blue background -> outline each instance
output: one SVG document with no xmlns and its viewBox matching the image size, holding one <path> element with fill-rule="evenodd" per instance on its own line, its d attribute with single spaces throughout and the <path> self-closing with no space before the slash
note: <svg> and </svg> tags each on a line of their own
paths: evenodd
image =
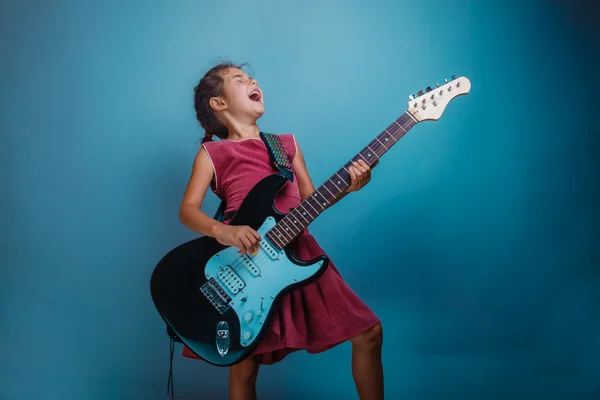
<svg viewBox="0 0 600 400">
<path fill-rule="evenodd" d="M 592 58 L 599 50 L 592 9 L 557 1 L 536 2 L 264 1 L 95 2 L 73 1 L 4 1 L 0 6 L 1 62 L 1 159 L 0 397 L 11 399 L 165 399 L 169 342 L 149 295 L 149 277 L 157 261 L 173 247 L 196 236 L 178 221 L 178 208 L 202 134 L 193 114 L 192 89 L 205 71 L 222 58 L 247 63 L 265 92 L 267 111 L 259 124 L 264 131 L 296 133 L 315 183 L 320 184 L 407 108 L 408 95 L 454 74 L 471 79 L 472 93 L 452 101 L 439 121 L 419 124 L 382 160 L 367 188 L 345 199 L 313 224 L 310 229 L 355 290 L 383 321 L 386 392 L 387 399 L 591 399 L 600 397 L 600 276 L 598 264 L 598 130 L 592 124 L 594 90 Z M 356 399 L 350 366 L 349 343 L 322 354 L 295 353 L 278 365 L 261 368 L 258 386 L 260 399 Z M 180 357 L 178 345 L 174 366 L 176 398 L 226 398 L 227 371 Z M 202 208 L 211 215 L 219 203 L 211 194 Z"/>
</svg>

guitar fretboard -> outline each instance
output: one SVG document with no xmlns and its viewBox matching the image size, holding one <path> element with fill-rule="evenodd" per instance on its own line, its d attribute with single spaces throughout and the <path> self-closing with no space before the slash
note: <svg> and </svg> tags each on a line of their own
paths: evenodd
<svg viewBox="0 0 600 400">
<path fill-rule="evenodd" d="M 418 122 L 409 113 L 405 112 L 348 162 L 337 171 L 299 205 L 293 209 L 265 234 L 270 243 L 280 250 L 284 248 L 291 242 L 311 223 L 324 211 L 342 197 L 351 184 L 350 174 L 348 170 L 351 165 L 361 159 L 371 167 Z"/>
</svg>

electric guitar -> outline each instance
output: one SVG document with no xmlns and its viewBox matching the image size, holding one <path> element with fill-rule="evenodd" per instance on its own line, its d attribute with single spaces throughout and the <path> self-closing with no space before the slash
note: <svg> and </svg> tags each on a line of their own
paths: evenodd
<svg viewBox="0 0 600 400">
<path fill-rule="evenodd" d="M 282 296 L 291 290 L 314 280 L 324 272 L 330 262 L 325 255 L 306 261 L 297 260 L 289 253 L 288 246 L 294 239 L 350 186 L 349 166 L 360 159 L 372 166 L 416 124 L 428 120 L 438 120 L 451 100 L 470 91 L 470 81 L 464 77 L 457 78 L 453 75 L 451 80 L 433 90 L 430 86 L 409 97 L 407 110 L 299 205 L 286 214 L 279 213 L 274 206 L 275 193 L 288 181 L 282 174 L 269 175 L 252 188 L 231 220 L 230 225 L 249 225 L 261 235 L 259 250 L 255 253 L 239 254 L 239 248 L 223 246 L 213 238 L 205 236 L 188 241 L 167 253 L 154 269 L 151 279 L 151 295 L 158 312 L 168 325 L 195 354 L 207 362 L 217 366 L 230 366 L 242 361 L 252 354 L 262 337 Z"/>
</svg>

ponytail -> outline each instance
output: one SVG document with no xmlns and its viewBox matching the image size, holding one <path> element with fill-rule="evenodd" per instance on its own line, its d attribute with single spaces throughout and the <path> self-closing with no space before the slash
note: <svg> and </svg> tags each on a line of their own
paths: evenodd
<svg viewBox="0 0 600 400">
<path fill-rule="evenodd" d="M 204 137 L 201 142 L 203 145 L 206 142 L 214 140 L 212 139 L 214 134 L 210 133 L 206 133 L 205 132 Z"/>
</svg>

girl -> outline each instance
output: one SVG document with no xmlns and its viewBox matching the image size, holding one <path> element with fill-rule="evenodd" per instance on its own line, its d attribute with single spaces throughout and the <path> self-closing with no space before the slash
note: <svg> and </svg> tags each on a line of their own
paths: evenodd
<svg viewBox="0 0 600 400">
<path fill-rule="evenodd" d="M 260 235 L 248 226 L 232 226 L 227 224 L 233 211 L 237 209 L 251 188 L 263 178 L 278 171 L 273 164 L 264 142 L 260 139 L 257 121 L 264 112 L 264 98 L 256 80 L 250 78 L 239 66 L 229 63 L 222 63 L 209 70 L 196 87 L 194 100 L 197 119 L 206 132 L 201 148 L 195 159 L 191 176 L 180 207 L 180 220 L 191 230 L 214 238 L 223 245 L 238 247 L 242 253 L 257 249 Z M 270 326 L 252 356 L 229 368 L 229 391 L 231 400 L 257 399 L 255 385 L 260 364 L 269 365 L 280 361 L 289 353 L 303 349 L 311 353 L 322 352 L 348 340 L 352 343 L 352 373 L 360 399 L 376 400 L 383 399 L 383 371 L 381 358 L 382 328 L 377 317 L 346 284 L 332 262 L 319 279 L 287 294 L 282 300 Z M 292 164 L 295 177 L 293 183 L 288 181 L 278 195 L 275 204 L 278 210 L 285 212 L 297 206 L 315 190 L 304 161 L 303 155 L 293 134 L 279 135 Z M 308 260 L 325 253 L 306 229 L 291 245 L 293 254 L 299 259 Z M 217 196 L 226 201 L 225 220 L 221 223 L 200 211 L 209 185 Z M 370 181 L 370 167 L 362 161 L 349 169 L 351 184 L 346 193 L 358 190 Z M 187 357 L 198 358 L 185 346 L 182 354 Z M 220 141 L 211 141 L 214 134 Z"/>
</svg>

